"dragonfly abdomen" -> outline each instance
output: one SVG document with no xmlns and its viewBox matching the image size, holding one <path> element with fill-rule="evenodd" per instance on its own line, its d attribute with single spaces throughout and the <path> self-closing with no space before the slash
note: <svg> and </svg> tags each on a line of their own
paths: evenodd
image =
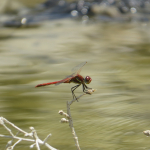
<svg viewBox="0 0 150 150">
<path fill-rule="evenodd" d="M 60 81 L 54 81 L 56 82 L 51 82 L 47 83 L 39 84 L 36 86 L 34 87 L 38 87 L 45 86 L 58 83 Z"/>
</svg>

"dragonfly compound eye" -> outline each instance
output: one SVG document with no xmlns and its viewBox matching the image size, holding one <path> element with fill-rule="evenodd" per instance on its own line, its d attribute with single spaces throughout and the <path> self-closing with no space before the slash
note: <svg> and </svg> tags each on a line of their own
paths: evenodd
<svg viewBox="0 0 150 150">
<path fill-rule="evenodd" d="M 85 81 L 88 85 L 92 80 L 91 77 L 87 76 L 85 77 Z"/>
</svg>

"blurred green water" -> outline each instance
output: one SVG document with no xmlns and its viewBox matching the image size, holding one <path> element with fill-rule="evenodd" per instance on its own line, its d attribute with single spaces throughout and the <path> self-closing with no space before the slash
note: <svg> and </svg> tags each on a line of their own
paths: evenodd
<svg viewBox="0 0 150 150">
<path fill-rule="evenodd" d="M 88 75 L 92 77 L 92 81 L 89 86 L 98 90 L 92 95 L 87 95 L 81 98 L 78 103 L 74 103 L 71 107 L 71 111 L 76 131 L 79 141 L 82 150 L 97 150 L 101 149 L 112 150 L 133 150 L 150 149 L 149 143 L 149 139 L 144 136 L 142 132 L 150 127 L 149 115 L 150 115 L 149 107 L 150 73 L 150 47 L 149 43 L 150 39 L 150 35 L 149 24 L 136 23 L 122 24 L 112 23 L 108 24 L 104 23 L 84 25 L 82 23 L 67 19 L 49 22 L 51 21 L 44 22 L 42 26 L 38 28 L 10 29 L 2 28 L 0 34 L 1 38 L 0 45 L 0 115 L 6 118 L 24 130 L 29 131 L 29 126 L 34 126 L 40 138 L 44 139 L 48 133 L 52 133 L 52 136 L 48 142 L 57 149 L 65 150 L 76 149 L 72 135 L 68 125 L 59 123 L 61 116 L 58 115 L 58 111 L 62 109 L 66 112 L 66 101 L 71 100 L 72 97 L 70 89 L 74 84 L 62 84 L 58 86 L 50 86 L 38 88 L 34 88 L 37 84 L 61 79 L 70 74 L 72 68 L 81 62 L 88 61 L 80 73 L 84 76 Z M 16 146 L 16 150 L 23 149 L 29 149 L 29 143 L 24 142 Z M 7 140 L 2 138 L 0 142 L 1 150 L 5 147 Z M 76 89 L 76 95 L 82 94 L 82 88 Z M 8 133 L 1 127 L 1 134 Z"/>
</svg>

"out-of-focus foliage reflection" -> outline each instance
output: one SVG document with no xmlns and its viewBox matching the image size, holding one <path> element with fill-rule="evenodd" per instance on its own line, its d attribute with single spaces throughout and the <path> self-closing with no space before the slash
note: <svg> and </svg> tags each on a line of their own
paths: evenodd
<svg viewBox="0 0 150 150">
<path fill-rule="evenodd" d="M 67 75 L 71 74 L 71 69 L 81 62 L 88 61 L 80 73 L 84 76 L 88 75 L 92 77 L 92 81 L 88 86 L 98 90 L 92 95 L 87 95 L 82 98 L 71 106 L 71 111 L 77 135 L 78 135 L 80 145 L 82 150 L 95 150 L 99 149 L 114 150 L 149 149 L 149 139 L 144 136 L 141 132 L 150 128 L 150 122 L 149 117 L 150 113 L 149 108 L 150 103 L 149 99 L 150 81 L 150 26 L 149 22 L 138 20 L 128 16 L 128 21 L 118 21 L 116 18 L 108 21 L 106 20 L 97 20 L 103 16 L 97 16 L 99 17 L 88 22 L 83 22 L 82 18 L 75 19 L 67 17 L 59 19 L 48 19 L 41 21 L 38 20 L 38 26 L 30 28 L 8 28 L 1 26 L 0 31 L 0 115 L 6 118 L 24 130 L 28 130 L 28 127 L 34 126 L 40 138 L 44 138 L 48 133 L 52 133 L 49 143 L 53 146 L 61 150 L 65 149 L 75 149 L 74 143 L 70 129 L 68 125 L 59 123 L 61 116 L 57 115 L 60 109 L 66 111 L 66 101 L 71 100 L 72 97 L 70 89 L 74 84 L 62 84 L 58 86 L 53 85 L 39 88 L 34 88 L 37 84 L 47 82 L 63 79 Z M 16 147 L 16 150 L 29 148 L 25 142 Z M 4 149 L 8 139 L 1 139 L 0 144 Z M 76 94 L 79 95 L 82 93 L 82 88 L 76 89 Z M 1 128 L 0 134 L 6 134 L 6 131 Z M 6 18 L 6 13 L 1 16 Z M 144 14 L 139 16 L 143 18 Z M 148 1 L 144 1 L 148 5 Z"/>
</svg>

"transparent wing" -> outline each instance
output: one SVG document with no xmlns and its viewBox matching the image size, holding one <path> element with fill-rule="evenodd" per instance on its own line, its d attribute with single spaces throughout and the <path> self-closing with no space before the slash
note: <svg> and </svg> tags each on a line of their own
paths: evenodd
<svg viewBox="0 0 150 150">
<path fill-rule="evenodd" d="M 74 74 L 75 75 L 79 74 L 82 68 L 87 62 L 83 62 L 73 68 L 72 70 L 73 74 L 72 75 Z"/>
<path fill-rule="evenodd" d="M 58 85 L 67 81 L 69 82 L 71 80 L 73 76 L 69 75 L 71 76 L 69 76 L 62 80 L 58 81 L 55 85 Z"/>
<path fill-rule="evenodd" d="M 82 62 L 84 63 L 81 63 L 73 68 L 72 71 L 73 73 L 65 78 L 66 79 L 61 80 L 57 83 L 54 85 L 58 85 L 67 81 L 69 82 L 73 77 L 80 73 L 80 72 L 82 68 L 87 62 Z"/>
</svg>

